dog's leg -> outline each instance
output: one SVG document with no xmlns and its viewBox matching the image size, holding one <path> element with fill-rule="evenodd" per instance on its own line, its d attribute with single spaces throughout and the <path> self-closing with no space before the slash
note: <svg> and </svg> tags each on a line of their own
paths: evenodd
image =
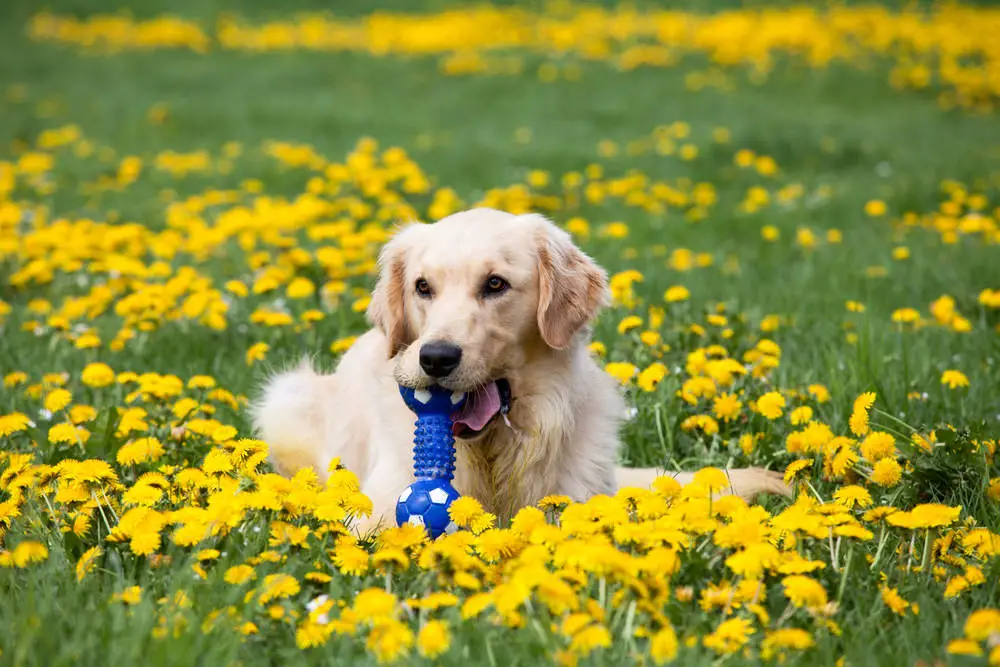
<svg viewBox="0 0 1000 667">
<path fill-rule="evenodd" d="M 723 469 L 730 481 L 731 487 L 722 494 L 732 493 L 750 502 L 760 493 L 771 493 L 788 497 L 792 497 L 792 489 L 784 483 L 781 473 L 760 468 L 745 468 Z M 630 486 L 648 488 L 655 479 L 660 476 L 674 477 L 682 486 L 692 483 L 695 473 L 687 472 L 672 472 L 651 468 L 630 468 L 618 467 L 615 472 L 618 488 Z"/>
</svg>

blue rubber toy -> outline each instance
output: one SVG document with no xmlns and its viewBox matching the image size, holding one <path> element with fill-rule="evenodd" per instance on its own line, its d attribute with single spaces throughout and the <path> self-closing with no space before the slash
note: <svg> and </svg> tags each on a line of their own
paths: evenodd
<svg viewBox="0 0 1000 667">
<path fill-rule="evenodd" d="M 417 480 L 405 489 L 398 498 L 396 508 L 397 525 L 409 524 L 424 527 L 432 539 L 456 531 L 456 526 L 449 516 L 448 509 L 452 502 L 461 496 L 452 485 L 455 468 L 455 452 L 451 415 L 463 405 L 467 399 L 466 394 L 436 386 L 420 389 L 414 389 L 400 386 L 400 392 L 405 403 L 417 416 L 414 440 L 414 473 Z"/>
</svg>

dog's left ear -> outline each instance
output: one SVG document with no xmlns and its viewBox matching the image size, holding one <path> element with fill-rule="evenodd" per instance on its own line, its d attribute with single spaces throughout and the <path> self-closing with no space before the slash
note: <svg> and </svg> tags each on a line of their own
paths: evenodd
<svg viewBox="0 0 1000 667">
<path fill-rule="evenodd" d="M 542 216 L 532 215 L 539 223 L 535 236 L 539 282 L 539 299 L 537 313 L 538 326 L 543 339 L 548 346 L 555 349 L 564 349 L 570 344 L 577 332 L 591 321 L 602 307 L 610 303 L 610 294 L 606 272 L 574 244 L 570 235 Z"/>
</svg>

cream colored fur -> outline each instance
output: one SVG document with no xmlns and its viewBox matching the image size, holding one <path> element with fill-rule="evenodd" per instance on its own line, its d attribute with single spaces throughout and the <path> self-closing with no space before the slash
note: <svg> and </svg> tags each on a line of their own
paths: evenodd
<svg viewBox="0 0 1000 667">
<path fill-rule="evenodd" d="M 413 415 L 400 398 L 397 382 L 417 387 L 430 383 L 417 361 L 422 342 L 445 339 L 463 348 L 462 365 L 441 384 L 465 392 L 501 377 L 509 379 L 514 398 L 509 425 L 498 419 L 473 441 L 457 440 L 456 489 L 475 498 L 503 521 L 549 494 L 564 494 L 580 502 L 596 494 L 612 494 L 624 486 L 647 486 L 664 470 L 618 468 L 620 424 L 627 409 L 618 383 L 595 362 L 588 349 L 590 321 L 608 301 L 607 274 L 573 244 L 570 236 L 540 215 L 517 216 L 490 209 L 472 209 L 429 224 L 407 225 L 388 242 L 380 257 L 380 274 L 368 313 L 373 326 L 344 354 L 334 374 L 318 374 L 307 364 L 271 377 L 253 408 L 254 425 L 271 448 L 271 462 L 285 475 L 310 465 L 322 479 L 334 456 L 359 476 L 363 492 L 373 500 L 374 514 L 360 528 L 393 524 L 395 497 L 412 481 Z M 762 492 L 790 494 L 779 475 L 761 468 L 728 469 L 733 492 L 748 499 Z M 512 287 L 499 297 L 482 298 L 482 286 L 488 275 L 501 275 Z M 420 297 L 413 286 L 419 277 L 427 280 L 434 292 L 431 298 Z M 690 472 L 671 472 L 684 485 L 692 479 Z"/>
</svg>

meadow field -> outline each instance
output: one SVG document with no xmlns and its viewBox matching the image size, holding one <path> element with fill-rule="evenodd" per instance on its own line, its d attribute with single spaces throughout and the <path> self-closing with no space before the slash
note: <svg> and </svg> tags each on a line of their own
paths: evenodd
<svg viewBox="0 0 1000 667">
<path fill-rule="evenodd" d="M 0 665 L 294 665 L 307 664 L 578 665 L 1000 665 L 1000 363 L 1000 11 L 987 3 L 603 2 L 447 2 L 323 3 L 62 0 L 46 5 L 13 0 L 0 13 Z M 504 525 L 471 498 L 452 508 L 461 531 L 432 542 L 409 525 L 359 540 L 348 527 L 371 508 L 353 472 L 334 462 L 326 483 L 308 469 L 289 479 L 274 474 L 246 412 L 266 374 L 307 356 L 329 369 L 362 331 L 378 250 L 401 219 L 431 221 L 476 204 L 549 215 L 609 270 L 614 303 L 597 322 L 592 350 L 621 383 L 635 412 L 624 428 L 623 464 L 703 471 L 683 489 L 669 479 L 581 504 L 550 496 Z M 754 504 L 710 494 L 726 485 L 717 468 L 748 465 L 780 470 L 795 488 L 795 499 L 762 497 Z"/>
</svg>

